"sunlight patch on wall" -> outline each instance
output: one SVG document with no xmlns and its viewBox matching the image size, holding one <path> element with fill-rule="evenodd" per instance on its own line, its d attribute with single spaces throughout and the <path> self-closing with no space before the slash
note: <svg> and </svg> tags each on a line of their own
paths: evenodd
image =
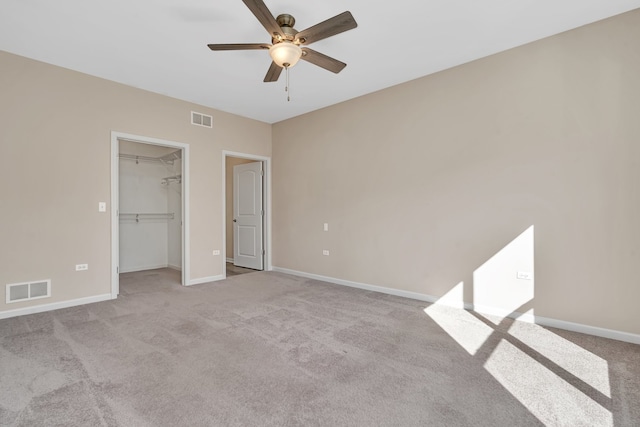
<svg viewBox="0 0 640 427">
<path fill-rule="evenodd" d="M 610 412 L 550 370 L 505 340 L 502 339 L 484 365 L 485 369 L 493 375 L 495 379 L 515 397 L 537 418 L 545 425 L 586 425 L 613 426 L 613 420 Z"/>
<path fill-rule="evenodd" d="M 532 225 L 477 269 L 473 272 L 473 302 L 474 310 L 481 313 L 488 313 L 493 315 L 486 318 L 496 324 L 534 298 L 534 226 Z"/>
<path fill-rule="evenodd" d="M 459 308 L 465 308 L 464 297 L 464 282 L 460 281 L 462 282 L 459 283 L 438 299 L 437 304 L 440 304 L 452 307 Z"/>
<path fill-rule="evenodd" d="M 534 308 L 523 307 L 534 299 L 534 226 L 532 225 L 477 269 L 473 276 L 473 313 L 459 308 L 464 307 L 464 283 L 460 282 L 435 303 L 424 309 L 425 313 L 472 356 L 479 358 L 485 369 L 526 408 L 545 425 L 586 425 L 613 426 L 613 418 L 611 412 L 603 406 L 611 402 L 611 391 L 607 361 L 548 330 L 535 324 Z M 507 316 L 522 320 L 511 322 L 503 322 Z"/>
<path fill-rule="evenodd" d="M 464 284 L 461 282 L 450 291 L 442 297 L 435 303 L 424 309 L 424 312 L 428 315 L 461 346 L 471 355 L 475 354 L 493 332 L 494 330 L 465 310 L 461 310 L 463 298 L 463 292 Z M 456 308 L 456 303 L 460 303 L 460 308 Z"/>
<path fill-rule="evenodd" d="M 519 322 L 514 322 L 509 329 L 509 334 L 513 336 L 543 356 L 600 392 L 607 397 L 611 397 L 608 365 L 607 361 L 546 329 L 534 324 Z"/>
</svg>

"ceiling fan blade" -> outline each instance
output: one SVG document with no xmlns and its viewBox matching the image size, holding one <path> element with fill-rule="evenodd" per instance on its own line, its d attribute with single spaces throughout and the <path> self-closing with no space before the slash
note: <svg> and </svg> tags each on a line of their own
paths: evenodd
<svg viewBox="0 0 640 427">
<path fill-rule="evenodd" d="M 279 66 L 274 62 L 272 62 L 270 66 L 264 79 L 264 82 L 275 82 L 278 80 L 283 68 Z"/>
<path fill-rule="evenodd" d="M 263 43 L 252 44 L 246 43 L 239 44 L 208 44 L 209 48 L 214 51 L 237 50 L 244 50 L 265 49 L 269 49 L 271 45 Z"/>
<path fill-rule="evenodd" d="M 276 35 L 284 36 L 281 29 L 276 20 L 272 14 L 262 0 L 242 0 L 245 4 L 259 21 L 272 37 Z"/>
<path fill-rule="evenodd" d="M 303 54 L 301 58 L 302 59 L 313 64 L 332 72 L 337 74 L 343 69 L 345 68 L 347 64 L 313 50 L 305 47 L 306 48 L 302 48 Z"/>
<path fill-rule="evenodd" d="M 329 37 L 352 29 L 357 27 L 357 23 L 350 12 L 346 11 L 336 16 L 297 33 L 296 38 L 303 44 L 307 45 Z"/>
</svg>

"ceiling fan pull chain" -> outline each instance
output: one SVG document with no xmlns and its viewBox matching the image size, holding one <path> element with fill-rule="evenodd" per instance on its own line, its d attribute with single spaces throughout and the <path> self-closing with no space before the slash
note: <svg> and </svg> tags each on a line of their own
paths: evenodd
<svg viewBox="0 0 640 427">
<path fill-rule="evenodd" d="M 286 77 L 286 85 L 285 90 L 287 93 L 287 101 L 290 102 L 290 94 L 289 75 L 289 67 L 285 67 Z"/>
</svg>

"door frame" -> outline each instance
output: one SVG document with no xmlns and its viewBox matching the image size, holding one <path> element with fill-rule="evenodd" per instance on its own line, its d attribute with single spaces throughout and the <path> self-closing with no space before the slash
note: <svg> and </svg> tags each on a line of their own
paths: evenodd
<svg viewBox="0 0 640 427">
<path fill-rule="evenodd" d="M 181 278 L 183 286 L 188 286 L 190 282 L 190 237 L 189 229 L 190 218 L 189 211 L 189 144 L 113 131 L 111 135 L 111 298 L 116 299 L 119 293 L 119 166 L 119 139 L 137 143 L 170 147 L 182 150 L 182 222 L 182 265 Z"/>
<path fill-rule="evenodd" d="M 269 271 L 273 270 L 272 263 L 272 252 L 271 235 L 272 231 L 271 222 L 271 158 L 269 157 L 224 150 L 223 149 L 222 154 L 222 233 L 223 251 L 221 259 L 223 276 L 226 278 L 226 262 L 227 258 L 226 233 L 226 157 L 232 157 L 246 159 L 256 161 L 261 161 L 263 164 L 264 177 L 263 182 L 263 207 L 264 211 L 263 228 L 263 244 L 265 252 L 263 261 L 264 271 Z"/>
</svg>

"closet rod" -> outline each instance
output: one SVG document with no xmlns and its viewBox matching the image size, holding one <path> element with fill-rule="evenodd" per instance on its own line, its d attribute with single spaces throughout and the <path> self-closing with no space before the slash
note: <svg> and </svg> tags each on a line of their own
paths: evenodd
<svg viewBox="0 0 640 427">
<path fill-rule="evenodd" d="M 174 213 L 120 213 L 119 216 L 121 220 L 134 220 L 138 223 L 140 220 L 163 219 L 174 219 L 175 215 Z"/>
<path fill-rule="evenodd" d="M 162 179 L 162 184 L 167 185 L 172 182 L 182 183 L 182 175 L 174 175 L 176 176 L 171 176 L 163 178 Z"/>
<path fill-rule="evenodd" d="M 175 159 L 169 158 L 165 156 L 163 157 L 154 157 L 139 155 L 128 154 L 120 153 L 119 158 L 130 160 L 133 160 L 137 162 L 141 161 L 146 162 L 155 162 L 160 163 L 173 164 Z"/>
</svg>

